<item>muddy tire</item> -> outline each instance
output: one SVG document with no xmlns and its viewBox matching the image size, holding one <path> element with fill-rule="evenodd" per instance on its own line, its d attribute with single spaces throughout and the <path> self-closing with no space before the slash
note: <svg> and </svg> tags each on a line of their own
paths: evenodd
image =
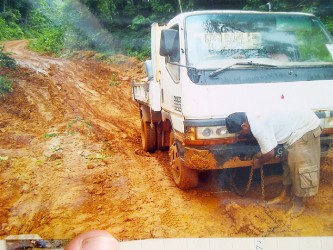
<svg viewBox="0 0 333 250">
<path fill-rule="evenodd" d="M 198 171 L 190 168 L 186 167 L 182 159 L 179 157 L 176 142 L 175 144 L 173 133 L 171 133 L 170 138 L 170 144 L 169 153 L 170 163 L 171 173 L 174 181 L 177 186 L 181 189 L 190 189 L 196 187 L 198 184 Z"/>
<path fill-rule="evenodd" d="M 163 138 L 161 137 L 163 137 L 162 132 L 163 134 L 162 129 L 162 123 L 158 124 L 156 124 L 156 149 L 159 150 L 163 150 L 163 147 L 162 142 Z"/>
<path fill-rule="evenodd" d="M 170 131 L 163 131 L 163 126 L 162 122 L 160 123 L 156 123 L 156 140 L 157 138 L 156 144 L 156 148 L 157 150 L 166 151 L 168 150 L 170 145 L 169 144 Z"/>
<path fill-rule="evenodd" d="M 150 122 L 146 122 L 142 120 L 141 121 L 141 131 L 142 147 L 144 151 L 152 153 L 153 152 L 155 152 L 156 148 L 156 130 L 155 123 L 152 128 Z"/>
</svg>

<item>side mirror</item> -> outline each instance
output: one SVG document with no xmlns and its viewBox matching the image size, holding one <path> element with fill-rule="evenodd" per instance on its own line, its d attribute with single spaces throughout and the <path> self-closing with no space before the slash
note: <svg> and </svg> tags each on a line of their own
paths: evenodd
<svg viewBox="0 0 333 250">
<path fill-rule="evenodd" d="M 171 29 L 165 29 L 161 31 L 160 50 L 160 55 L 163 56 L 171 56 L 169 57 L 176 55 L 179 47 L 179 34 L 177 30 Z"/>
<path fill-rule="evenodd" d="M 153 71 L 152 65 L 152 61 L 150 60 L 146 60 L 144 64 L 146 74 L 148 78 L 148 80 L 152 80 L 154 76 Z"/>
</svg>

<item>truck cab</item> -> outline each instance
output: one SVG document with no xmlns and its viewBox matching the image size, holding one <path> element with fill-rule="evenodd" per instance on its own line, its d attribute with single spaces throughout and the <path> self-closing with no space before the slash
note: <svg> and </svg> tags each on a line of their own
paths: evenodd
<svg viewBox="0 0 333 250">
<path fill-rule="evenodd" d="M 282 12 L 226 11 L 198 11 L 179 14 L 163 27 L 157 24 L 152 24 L 151 43 L 151 60 L 146 62 L 147 81 L 133 83 L 133 99 L 139 103 L 142 125 L 142 147 L 149 152 L 162 149 L 169 149 L 171 171 L 175 182 L 182 189 L 194 188 L 198 182 L 198 172 L 206 170 L 251 167 L 253 155 L 261 150 L 254 138 L 240 138 L 236 135 L 228 133 L 224 122 L 228 115 L 235 112 L 244 112 L 281 107 L 307 107 L 313 109 L 321 120 L 322 133 L 321 138 L 321 149 L 324 156 L 332 146 L 333 129 L 333 38 L 317 18 L 311 14 Z M 281 161 L 281 147 L 276 152 L 275 162 Z"/>
</svg>

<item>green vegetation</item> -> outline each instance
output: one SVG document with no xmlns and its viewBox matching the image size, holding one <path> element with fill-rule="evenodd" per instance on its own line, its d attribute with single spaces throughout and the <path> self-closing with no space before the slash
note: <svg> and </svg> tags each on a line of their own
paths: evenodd
<svg viewBox="0 0 333 250">
<path fill-rule="evenodd" d="M 7 68 L 14 68 L 16 67 L 16 63 L 14 59 L 11 58 L 8 54 L 3 52 L 3 47 L 0 47 L 0 69 Z M 12 82 L 12 80 L 5 76 L 0 76 L 0 96 L 2 96 L 7 93 L 9 93 L 13 91 Z"/>
<path fill-rule="evenodd" d="M 96 154 L 96 155 L 90 157 L 90 159 L 95 160 L 95 159 L 98 160 L 103 160 L 107 158 L 108 158 L 108 156 L 103 154 L 97 153 Z"/>
<path fill-rule="evenodd" d="M 14 59 L 11 58 L 8 54 L 8 53 L 3 52 L 3 47 L 0 46 L 0 69 L 5 68 L 14 68 L 16 67 L 16 63 Z"/>
<path fill-rule="evenodd" d="M 1 25 L 0 34 L 0 40 L 18 39 L 22 39 L 24 37 L 24 33 L 23 32 L 22 27 L 19 26 L 18 21 L 21 17 L 19 11 L 15 10 L 10 10 L 6 12 L 2 12 L 0 15 L 0 27 Z"/>
<path fill-rule="evenodd" d="M 59 133 L 53 132 L 45 134 L 42 136 L 45 138 L 50 138 L 58 136 L 58 134 Z"/>
<path fill-rule="evenodd" d="M 164 23 L 178 13 L 192 10 L 213 9 L 235 9 L 258 10 L 268 10 L 267 0 L 246 0 L 234 1 L 230 0 L 220 1 L 192 0 L 88 0 L 11 0 L 0 0 L 0 40 L 25 39 L 31 39 L 30 47 L 38 51 L 59 54 L 79 50 L 94 50 L 108 54 L 117 53 L 134 56 L 143 59 L 150 55 L 150 25 L 154 22 Z M 333 0 L 317 0 L 313 1 L 295 0 L 271 0 L 272 11 L 300 11 L 316 14 L 331 32 L 333 32 Z"/>
<path fill-rule="evenodd" d="M 9 157 L 7 156 L 0 156 L 0 161 L 5 161 L 9 159 Z"/>
<path fill-rule="evenodd" d="M 0 76 L 0 96 L 2 96 L 7 93 L 9 93 L 13 91 L 12 82 L 11 80 L 4 76 Z"/>
<path fill-rule="evenodd" d="M 116 80 L 117 76 L 115 73 L 113 73 L 111 79 L 109 83 L 109 86 L 117 86 L 121 83 L 120 82 Z"/>
</svg>

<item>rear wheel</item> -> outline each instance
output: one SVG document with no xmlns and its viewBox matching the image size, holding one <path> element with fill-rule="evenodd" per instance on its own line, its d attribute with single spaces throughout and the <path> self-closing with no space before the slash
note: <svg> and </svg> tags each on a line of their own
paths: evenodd
<svg viewBox="0 0 333 250">
<path fill-rule="evenodd" d="M 191 169 L 185 166 L 183 160 L 179 157 L 178 152 L 177 146 L 174 139 L 173 133 L 171 131 L 170 138 L 170 143 L 169 154 L 171 171 L 173 179 L 176 185 L 181 189 L 188 189 L 196 187 L 198 183 L 198 171 L 193 169 Z"/>
<path fill-rule="evenodd" d="M 152 127 L 151 124 L 152 123 L 141 120 L 141 130 L 142 146 L 143 150 L 147 152 L 154 152 L 156 149 L 156 128 L 154 123 Z"/>
</svg>

